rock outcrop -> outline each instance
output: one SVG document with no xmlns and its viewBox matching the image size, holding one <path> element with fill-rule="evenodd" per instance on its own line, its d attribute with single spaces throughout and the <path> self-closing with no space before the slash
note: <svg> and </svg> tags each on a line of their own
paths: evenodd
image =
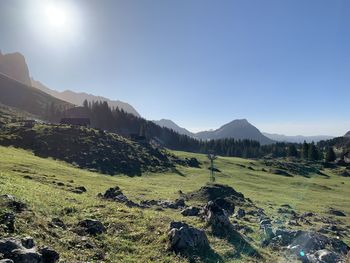
<svg viewBox="0 0 350 263">
<path fill-rule="evenodd" d="M 13 79 L 18 81 L 29 86 L 31 86 L 31 80 L 29 74 L 29 70 L 24 57 L 23 55 L 19 53 L 3 54 L 2 55 L 0 51 L 0 73 L 2 73 L 12 78 Z"/>
<path fill-rule="evenodd" d="M 29 237 L 23 238 L 22 239 L 15 237 L 6 238 L 0 239 L 0 253 L 3 258 L 0 262 L 7 263 L 11 262 L 20 263 L 56 263 L 59 259 L 59 254 L 54 250 L 50 248 L 46 247 L 38 249 L 35 245 L 35 243 L 33 239 Z"/>
<path fill-rule="evenodd" d="M 168 234 L 169 244 L 169 249 L 174 252 L 183 255 L 188 256 L 205 253 L 209 251 L 210 247 L 209 242 L 205 233 L 204 230 L 197 229 L 182 222 L 172 222 L 170 225 L 170 230 Z"/>
</svg>

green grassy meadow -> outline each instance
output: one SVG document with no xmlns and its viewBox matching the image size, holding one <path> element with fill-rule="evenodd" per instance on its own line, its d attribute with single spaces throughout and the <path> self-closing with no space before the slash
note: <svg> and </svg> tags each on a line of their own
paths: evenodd
<svg viewBox="0 0 350 263">
<path fill-rule="evenodd" d="M 149 199 L 166 199 L 173 200 L 179 197 L 179 190 L 185 193 L 197 190 L 209 181 L 208 162 L 205 155 L 180 152 L 172 152 L 180 157 L 195 157 L 202 163 L 201 168 L 177 167 L 177 172 L 155 173 L 146 173 L 139 177 L 117 176 L 109 176 L 82 170 L 64 162 L 46 158 L 40 158 L 27 151 L 8 147 L 0 147 L 0 195 L 7 194 L 13 195 L 27 204 L 29 209 L 17 215 L 16 228 L 16 235 L 30 235 L 41 245 L 50 245 L 60 253 L 62 262 L 187 262 L 187 259 L 167 251 L 167 232 L 170 221 L 181 220 L 197 227 L 206 227 L 199 217 L 183 217 L 178 210 L 165 209 L 161 211 L 150 209 L 129 208 L 122 204 L 103 200 L 97 197 L 97 193 L 102 193 L 110 187 L 119 186 L 127 197 L 134 201 Z M 229 185 L 249 198 L 258 206 L 264 208 L 267 214 L 273 218 L 277 216 L 277 209 L 284 204 L 289 204 L 298 213 L 313 212 L 327 217 L 329 207 L 340 209 L 348 215 L 340 219 L 345 226 L 350 226 L 350 179 L 333 174 L 331 170 L 322 171 L 325 175 L 314 174 L 309 178 L 300 176 L 288 177 L 269 173 L 261 161 L 224 157 L 219 157 L 214 163 L 221 172 L 216 174 L 216 183 Z M 203 261 L 210 262 L 290 262 L 276 252 L 259 248 L 260 234 L 256 223 L 247 222 L 254 232 L 248 235 L 249 242 L 262 254 L 263 259 L 255 259 L 242 254 L 235 253 L 235 245 L 225 240 L 214 237 L 207 233 L 211 246 L 216 254 Z M 80 237 L 72 231 L 79 220 L 93 218 L 101 220 L 107 227 L 107 233 L 94 237 Z M 49 227 L 48 223 L 55 217 L 59 217 L 66 223 L 67 229 Z M 69 191 L 76 186 L 85 186 L 87 193 L 77 194 Z M 88 242 L 93 245 L 93 249 L 83 246 Z M 344 240 L 349 245 L 350 240 L 347 236 Z M 10 234 L 0 232 L 2 236 Z"/>
</svg>

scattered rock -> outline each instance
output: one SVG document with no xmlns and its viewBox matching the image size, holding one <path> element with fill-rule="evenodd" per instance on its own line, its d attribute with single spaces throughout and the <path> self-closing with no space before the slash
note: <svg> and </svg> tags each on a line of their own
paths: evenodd
<svg viewBox="0 0 350 263">
<path fill-rule="evenodd" d="M 289 214 L 293 216 L 297 216 L 297 213 L 293 210 L 286 208 L 278 208 L 277 213 L 284 214 Z"/>
<path fill-rule="evenodd" d="M 100 221 L 91 219 L 86 219 L 84 220 L 79 222 L 78 225 L 79 227 L 83 228 L 84 232 L 88 233 L 86 234 L 95 235 L 101 234 L 107 231 L 105 227 Z"/>
<path fill-rule="evenodd" d="M 69 215 L 74 213 L 77 212 L 76 208 L 72 207 L 65 207 L 64 210 L 63 208 L 61 213 L 64 215 Z"/>
<path fill-rule="evenodd" d="M 35 247 L 35 243 L 32 237 L 24 237 L 26 238 L 22 238 L 21 241 L 22 246 L 23 246 L 27 249 L 31 249 Z"/>
<path fill-rule="evenodd" d="M 241 218 L 245 217 L 246 214 L 244 209 L 240 208 L 237 210 L 236 216 L 237 218 Z"/>
<path fill-rule="evenodd" d="M 183 216 L 198 216 L 201 210 L 201 209 L 197 207 L 191 207 L 193 206 L 189 207 L 183 210 L 181 213 Z"/>
<path fill-rule="evenodd" d="M 79 186 L 74 188 L 71 190 L 73 193 L 81 194 L 87 192 L 86 188 L 83 186 Z"/>
<path fill-rule="evenodd" d="M 194 157 L 187 159 L 187 158 L 185 159 L 189 167 L 200 168 L 200 164 L 202 164 L 195 158 Z"/>
<path fill-rule="evenodd" d="M 0 224 L 4 227 L 5 231 L 10 232 L 8 233 L 13 233 L 15 230 L 15 214 L 11 212 L 7 212 L 0 216 Z"/>
<path fill-rule="evenodd" d="M 330 208 L 329 211 L 330 214 L 338 216 L 345 217 L 346 215 L 345 213 L 339 210 L 333 209 L 335 208 Z"/>
<path fill-rule="evenodd" d="M 2 259 L 1 261 L 0 259 L 0 263 L 14 263 L 13 260 L 9 259 Z"/>
<path fill-rule="evenodd" d="M 48 263 L 54 263 L 59 260 L 59 254 L 54 250 L 48 247 L 43 247 L 45 248 L 42 248 L 38 251 L 42 254 L 42 258 L 43 262 Z"/>
<path fill-rule="evenodd" d="M 335 263 L 339 262 L 340 258 L 339 255 L 338 255 L 335 253 L 326 249 L 321 250 L 317 251 L 314 255 L 319 261 L 323 263 L 323 262 L 328 263 Z"/>
<path fill-rule="evenodd" d="M 111 188 L 109 188 L 103 195 L 101 194 L 98 195 L 105 199 L 109 199 L 114 200 L 117 196 L 122 195 L 123 195 L 122 191 L 121 190 L 118 186 Z"/>
<path fill-rule="evenodd" d="M 172 222 L 170 225 L 170 230 L 168 234 L 169 244 L 169 249 L 174 252 L 180 254 L 187 256 L 191 256 L 193 255 L 205 253 L 209 251 L 210 247 L 209 242 L 206 235 L 204 231 L 193 227 L 181 222 Z"/>
<path fill-rule="evenodd" d="M 59 218 L 53 218 L 49 224 L 52 227 L 59 227 L 63 229 L 66 229 L 66 226 L 63 221 Z"/>
<path fill-rule="evenodd" d="M 18 213 L 22 212 L 27 209 L 27 205 L 26 204 L 22 202 L 17 200 L 14 196 L 10 195 L 2 195 L 1 198 L 2 199 L 5 201 L 7 207 L 11 208 L 12 209 L 16 212 Z"/>
<path fill-rule="evenodd" d="M 53 249 L 43 248 L 38 252 L 33 239 L 31 237 L 27 237 L 22 239 L 11 237 L 8 238 L 0 239 L 0 252 L 6 259 L 0 261 L 1 262 L 5 263 L 5 262 L 9 263 L 13 262 L 18 263 L 53 263 L 57 262 L 59 258 L 59 254 L 55 251 Z"/>
<path fill-rule="evenodd" d="M 185 208 L 186 206 L 184 199 L 180 198 L 180 199 L 175 200 L 175 202 L 166 200 L 142 200 L 140 204 L 141 207 L 146 207 L 157 206 L 162 208 L 179 209 Z"/>
</svg>

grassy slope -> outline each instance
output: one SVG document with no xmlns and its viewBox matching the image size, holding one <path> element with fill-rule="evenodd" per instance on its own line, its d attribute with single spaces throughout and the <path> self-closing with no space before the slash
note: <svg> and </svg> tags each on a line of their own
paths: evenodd
<svg viewBox="0 0 350 263">
<path fill-rule="evenodd" d="M 156 211 L 152 209 L 141 210 L 128 208 L 123 205 L 99 200 L 96 195 L 115 185 L 120 186 L 126 195 L 133 200 L 153 199 L 174 199 L 178 197 L 178 190 L 185 192 L 196 190 L 208 181 L 208 173 L 206 163 L 202 164 L 202 169 L 178 167 L 182 175 L 170 173 L 154 174 L 145 174 L 141 177 L 132 178 L 125 176 L 111 177 L 77 169 L 63 162 L 39 158 L 26 151 L 12 148 L 0 147 L 0 194 L 12 194 L 28 203 L 31 210 L 18 215 L 17 233 L 23 235 L 32 235 L 40 244 L 49 244 L 59 251 L 64 259 L 69 262 L 102 262 L 93 258 L 99 250 L 106 252 L 106 262 L 186 262 L 186 260 L 166 252 L 166 233 L 170 220 L 184 220 L 198 227 L 205 227 L 198 218 L 183 218 L 177 210 Z M 260 206 L 266 209 L 269 215 L 274 216 L 279 205 L 288 203 L 298 212 L 309 211 L 324 214 L 329 206 L 341 209 L 350 215 L 350 178 L 339 177 L 326 172 L 330 178 L 315 175 L 311 178 L 297 177 L 290 178 L 262 172 L 260 162 L 235 158 L 220 158 L 216 161 L 217 167 L 223 172 L 217 175 L 217 182 L 227 184 L 242 192 Z M 89 239 L 96 244 L 97 248 L 92 250 L 80 248 L 76 245 L 81 243 L 81 238 L 69 230 L 47 228 L 47 223 L 54 217 L 60 217 L 71 228 L 82 218 L 98 218 L 108 226 L 108 232 L 99 237 Z M 226 262 L 247 262 L 254 260 L 243 256 L 239 258 L 232 258 L 234 246 L 223 240 L 209 236 L 210 244 L 219 255 L 211 262 L 216 262 L 220 257 Z M 260 251 L 268 262 L 285 262 L 272 251 Z M 67 191 L 70 187 L 83 185 L 88 189 L 87 193 L 80 195 Z M 203 162 L 207 162 L 204 155 L 175 152 L 182 157 L 195 156 Z M 254 240 L 252 245 L 257 245 L 260 235 L 256 227 L 251 225 L 256 232 L 250 235 Z M 77 211 L 65 216 L 61 211 L 67 207 L 73 207 Z M 240 167 L 236 164 L 254 167 L 255 171 Z M 63 187 L 56 186 L 53 181 L 66 183 Z M 350 216 L 341 220 L 350 225 Z M 34 179 L 24 179 L 25 175 L 30 175 Z"/>
</svg>

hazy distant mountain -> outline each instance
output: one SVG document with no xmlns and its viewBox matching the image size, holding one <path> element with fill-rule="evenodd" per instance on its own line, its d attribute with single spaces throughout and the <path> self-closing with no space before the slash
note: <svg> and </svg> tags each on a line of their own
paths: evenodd
<svg viewBox="0 0 350 263">
<path fill-rule="evenodd" d="M 0 73 L 4 73 L 3 74 L 24 84 L 31 86 L 31 83 L 29 74 L 29 70 L 24 57 L 23 55 L 19 53 L 3 54 L 0 51 Z"/>
<path fill-rule="evenodd" d="M 350 131 L 349 131 L 343 136 L 346 137 L 350 137 Z"/>
<path fill-rule="evenodd" d="M 66 101 L 76 105 L 81 106 L 82 105 L 84 100 L 91 101 L 107 101 L 108 105 L 111 107 L 116 107 L 134 115 L 140 117 L 140 115 L 130 104 L 117 100 L 111 100 L 107 98 L 90 94 L 84 93 L 78 93 L 70 90 L 66 90 L 62 92 L 57 91 L 49 88 L 44 85 L 40 82 L 33 79 L 31 79 L 32 86 L 51 95 L 55 97 Z"/>
<path fill-rule="evenodd" d="M 32 86 L 52 96 L 79 106 L 81 105 L 85 99 L 89 101 L 107 101 L 110 107 L 117 107 L 127 112 L 139 117 L 139 113 L 129 104 L 118 100 L 116 101 L 106 98 L 85 93 L 78 93 L 68 90 L 61 92 L 56 91 L 49 88 L 44 85 L 38 81 L 30 78 L 29 70 L 23 55 L 19 53 L 3 54 L 0 51 L 0 73 L 4 74 L 12 79 L 20 82 L 28 86 Z"/>
<path fill-rule="evenodd" d="M 54 106 L 57 109 L 67 109 L 73 107 L 73 105 L 67 102 L 54 97 L 46 93 L 11 78 L 7 75 L 0 73 L 0 103 L 9 106 L 31 113 L 40 117 L 44 117 L 49 112 L 47 112 L 49 108 Z"/>
<path fill-rule="evenodd" d="M 238 119 L 224 125 L 218 129 L 211 131 L 205 131 L 194 134 L 197 138 L 205 140 L 212 139 L 222 139 L 226 138 L 243 139 L 248 139 L 257 141 L 263 144 L 270 144 L 274 142 L 274 141 L 270 139 L 265 136 L 255 127 L 251 124 L 245 119 Z"/>
<path fill-rule="evenodd" d="M 156 120 L 152 121 L 156 124 L 162 127 L 165 127 L 171 129 L 180 134 L 186 135 L 191 137 L 195 137 L 194 133 L 191 132 L 186 129 L 179 126 L 177 124 L 170 120 L 166 119 L 162 119 L 157 121 Z"/>
<path fill-rule="evenodd" d="M 289 136 L 278 134 L 263 133 L 264 135 L 269 138 L 275 141 L 282 142 L 298 143 L 302 143 L 305 141 L 309 143 L 314 142 L 318 142 L 322 140 L 327 140 L 332 139 L 335 137 L 333 136 L 322 135 L 312 136 L 304 136 L 300 135 L 294 136 Z"/>
</svg>

